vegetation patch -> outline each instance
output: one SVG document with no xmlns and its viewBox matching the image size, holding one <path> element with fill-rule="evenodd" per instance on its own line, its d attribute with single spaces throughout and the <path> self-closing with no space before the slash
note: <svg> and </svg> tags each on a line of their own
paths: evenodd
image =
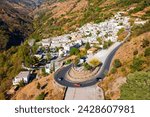
<svg viewBox="0 0 150 117">
<path fill-rule="evenodd" d="M 82 64 L 84 65 L 84 69 L 87 70 L 91 70 L 93 68 L 87 63 Z"/>
<path fill-rule="evenodd" d="M 145 57 L 150 56 L 150 47 L 146 49 L 145 48 L 144 56 L 147 56 Z"/>
<path fill-rule="evenodd" d="M 100 65 L 101 63 L 99 59 L 95 58 L 94 58 L 90 60 L 89 63 L 92 67 L 96 67 Z"/>
<path fill-rule="evenodd" d="M 44 99 L 46 95 L 43 91 L 42 93 L 37 96 L 36 99 L 37 100 L 44 100 Z"/>
<path fill-rule="evenodd" d="M 141 71 L 143 68 L 144 61 L 142 57 L 135 57 L 133 60 L 133 61 L 130 67 L 132 72 L 139 71 Z"/>
<path fill-rule="evenodd" d="M 140 71 L 142 72 L 136 72 L 128 75 L 127 78 L 127 83 L 122 86 L 121 89 L 121 95 L 120 99 L 123 100 L 149 100 L 150 98 L 150 93 L 147 92 L 150 92 L 150 72 L 146 72 Z"/>
<path fill-rule="evenodd" d="M 122 64 L 119 59 L 115 59 L 114 62 L 114 64 L 113 64 L 115 68 L 118 68 L 122 66 Z"/>
</svg>

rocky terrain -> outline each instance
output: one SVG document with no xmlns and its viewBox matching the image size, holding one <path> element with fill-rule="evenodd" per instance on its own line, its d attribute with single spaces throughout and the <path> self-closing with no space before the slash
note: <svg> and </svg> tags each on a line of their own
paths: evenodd
<svg viewBox="0 0 150 117">
<path fill-rule="evenodd" d="M 14 100 L 33 100 L 41 98 L 38 96 L 43 93 L 44 93 L 43 99 L 44 98 L 46 100 L 62 100 L 64 98 L 64 94 L 65 88 L 60 86 L 54 82 L 53 75 L 48 75 L 50 76 L 44 77 L 42 78 L 38 80 L 39 79 L 34 80 L 33 82 L 22 88 L 18 91 L 16 93 L 12 98 Z"/>
</svg>

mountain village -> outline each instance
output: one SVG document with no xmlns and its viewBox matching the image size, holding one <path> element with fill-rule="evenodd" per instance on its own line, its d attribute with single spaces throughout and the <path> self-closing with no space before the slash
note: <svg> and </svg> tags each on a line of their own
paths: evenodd
<svg viewBox="0 0 150 117">
<path fill-rule="evenodd" d="M 66 34 L 56 37 L 51 37 L 46 39 L 42 39 L 40 42 L 36 42 L 36 43 L 39 47 L 35 55 L 32 55 L 42 61 L 46 59 L 48 54 L 51 58 L 47 61 L 41 62 L 42 64 L 41 65 L 33 66 L 30 68 L 28 68 L 23 65 L 22 65 L 24 69 L 27 69 L 27 71 L 21 71 L 13 80 L 13 85 L 15 86 L 19 84 L 22 81 L 27 84 L 30 80 L 30 76 L 31 72 L 30 71 L 40 68 L 44 69 L 45 73 L 48 74 L 55 72 L 65 65 L 67 65 L 71 63 L 78 56 L 74 55 L 71 55 L 70 52 L 72 48 L 78 48 L 81 52 L 81 50 L 86 50 L 84 57 L 80 57 L 78 64 L 83 65 L 83 63 L 89 62 L 91 60 L 89 59 L 98 58 L 101 63 L 104 63 L 106 58 L 111 51 L 120 44 L 123 40 L 118 40 L 118 32 L 122 30 L 127 31 L 129 31 L 130 27 L 129 17 L 125 16 L 124 17 L 124 12 L 119 12 L 110 19 L 100 23 L 99 24 L 89 23 L 77 29 L 76 28 L 76 32 L 71 32 L 70 34 Z M 137 24 L 141 24 L 145 23 L 145 21 L 141 21 L 137 20 L 136 22 Z M 89 44 L 89 48 L 87 50 L 85 48 L 85 47 L 87 43 Z M 29 45 L 33 46 L 32 45 L 32 40 Z M 44 48 L 44 51 L 41 49 Z M 38 75 L 35 77 L 38 78 Z"/>
</svg>

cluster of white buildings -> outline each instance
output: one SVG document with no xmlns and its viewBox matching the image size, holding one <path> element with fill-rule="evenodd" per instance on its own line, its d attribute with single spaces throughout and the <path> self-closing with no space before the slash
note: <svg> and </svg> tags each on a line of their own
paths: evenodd
<svg viewBox="0 0 150 117">
<path fill-rule="evenodd" d="M 89 42 L 91 47 L 92 47 L 96 44 L 100 46 L 99 47 L 103 48 L 103 44 L 101 46 L 97 40 L 98 37 L 100 37 L 104 43 L 104 41 L 112 40 L 110 41 L 115 42 L 117 42 L 117 38 L 118 38 L 117 34 L 120 29 L 124 28 L 128 28 L 130 25 L 128 21 L 129 21 L 129 17 L 122 16 L 121 13 L 117 13 L 115 16 L 110 19 L 100 23 L 99 24 L 89 23 L 79 28 L 78 28 L 76 32 L 72 32 L 72 33 L 59 36 L 55 37 L 47 38 L 49 39 L 44 39 L 40 42 L 42 46 L 51 48 L 50 49 L 50 50 L 54 50 L 57 48 L 59 48 L 58 53 L 58 57 L 63 57 L 68 56 L 72 47 L 79 47 L 88 42 Z M 45 69 L 48 74 L 50 70 L 49 70 L 52 66 L 52 64 L 47 64 Z M 52 53 L 50 54 L 56 54 L 56 52 Z"/>
<path fill-rule="evenodd" d="M 97 37 L 100 37 L 105 40 L 105 41 L 110 40 L 113 42 L 116 42 L 118 37 L 117 34 L 120 29 L 128 27 L 130 25 L 128 21 L 129 21 L 129 17 L 120 16 L 122 15 L 119 13 L 117 13 L 114 17 L 110 19 L 105 21 L 106 22 L 102 22 L 98 24 L 95 24 L 89 23 L 78 29 L 80 33 L 85 35 L 86 36 L 91 34 L 91 37 L 86 39 L 88 40 L 86 41 L 92 42 L 90 43 L 97 41 L 97 39 L 96 41 Z"/>
<path fill-rule="evenodd" d="M 69 34 L 62 35 L 62 36 L 53 37 L 46 39 L 41 40 L 43 41 L 38 42 L 39 45 L 40 43 L 42 47 L 48 48 L 52 51 L 51 56 L 59 56 L 60 58 L 64 56 L 68 56 L 71 48 L 74 47 L 79 47 L 83 45 L 85 43 L 89 42 L 91 47 L 95 44 L 99 44 L 99 42 L 97 40 L 98 36 L 99 37 L 103 40 L 101 41 L 106 41 L 110 40 L 113 42 L 117 42 L 117 38 L 118 38 L 117 34 L 120 29 L 124 28 L 128 28 L 130 25 L 128 21 L 129 21 L 129 17 L 123 16 L 122 17 L 121 13 L 117 13 L 115 16 L 110 19 L 105 21 L 98 24 L 89 23 L 77 29 L 77 32 L 73 32 Z M 17 85 L 22 79 L 26 84 L 28 82 L 29 78 L 29 73 L 27 72 L 20 72 L 20 74 L 14 78 L 13 83 L 13 85 Z M 46 65 L 45 68 L 46 72 L 49 73 L 50 73 L 50 68 L 52 68 L 53 64 L 53 62 L 50 62 L 52 63 Z M 37 54 L 34 56 L 40 57 L 43 55 L 41 54 Z M 55 66 L 59 66 L 60 62 L 54 62 L 56 65 L 57 63 L 59 64 Z M 98 45 L 101 47 L 103 47 L 103 45 Z M 56 51 L 59 47 L 59 49 L 56 53 Z M 56 68 L 57 69 L 60 67 Z"/>
<path fill-rule="evenodd" d="M 61 54 L 67 55 L 68 51 L 70 51 L 70 47 L 71 48 L 75 46 L 82 46 L 83 43 L 87 43 L 88 41 L 93 47 L 93 44 L 98 44 L 97 38 L 100 37 L 105 41 L 111 40 L 112 42 L 116 42 L 118 37 L 117 34 L 117 33 L 120 29 L 128 27 L 130 25 L 128 21 L 129 19 L 129 17 L 122 16 L 121 13 L 117 13 L 114 17 L 110 19 L 105 21 L 98 24 L 89 23 L 85 25 L 80 28 L 77 29 L 77 32 L 69 33 L 71 34 L 66 34 L 61 36 L 49 38 L 47 39 L 43 39 L 41 42 L 42 46 L 47 46 L 51 48 L 57 48 L 61 47 L 61 50 L 59 51 L 59 55 L 63 55 Z"/>
</svg>

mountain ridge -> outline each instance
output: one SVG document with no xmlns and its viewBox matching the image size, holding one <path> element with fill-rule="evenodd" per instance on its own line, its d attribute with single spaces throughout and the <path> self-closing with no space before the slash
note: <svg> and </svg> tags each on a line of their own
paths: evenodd
<svg viewBox="0 0 150 117">
<path fill-rule="evenodd" d="M 12 46 L 16 46 L 21 44 L 25 39 L 33 30 L 32 26 L 33 16 L 30 15 L 31 12 L 42 4 L 45 0 L 4 0 L 0 1 L 0 21 L 2 25 L 0 25 L 0 34 L 2 38 L 0 40 L 0 50 L 4 50 L 9 48 Z M 4 24 L 6 25 L 3 25 Z"/>
</svg>

